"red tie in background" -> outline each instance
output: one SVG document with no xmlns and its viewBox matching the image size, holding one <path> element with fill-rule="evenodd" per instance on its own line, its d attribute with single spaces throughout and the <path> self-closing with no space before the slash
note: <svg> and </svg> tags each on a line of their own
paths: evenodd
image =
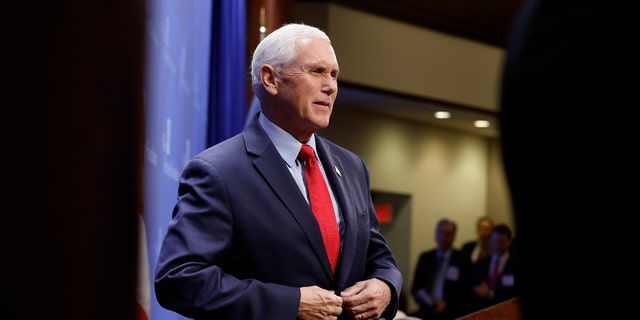
<svg viewBox="0 0 640 320">
<path fill-rule="evenodd" d="M 308 145 L 304 144 L 301 149 L 299 154 L 299 158 L 305 161 L 305 168 L 304 168 L 309 200 L 311 208 L 319 224 L 325 246 L 332 270 L 334 273 L 340 250 L 340 239 L 334 210 L 328 189 L 312 148 Z"/>
<path fill-rule="evenodd" d="M 499 275 L 499 270 L 500 260 L 498 259 L 499 260 L 495 260 L 492 271 L 490 281 L 490 287 L 493 291 L 495 289 Z"/>
</svg>

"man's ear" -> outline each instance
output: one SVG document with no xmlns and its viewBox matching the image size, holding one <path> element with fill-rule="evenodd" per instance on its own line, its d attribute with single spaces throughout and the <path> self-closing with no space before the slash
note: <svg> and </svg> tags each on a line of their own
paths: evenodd
<svg viewBox="0 0 640 320">
<path fill-rule="evenodd" d="M 276 80 L 277 78 L 275 68 L 269 65 L 266 65 L 266 64 L 261 67 L 260 72 L 260 76 L 262 83 L 265 88 L 266 92 L 274 93 L 277 88 L 277 84 Z"/>
</svg>

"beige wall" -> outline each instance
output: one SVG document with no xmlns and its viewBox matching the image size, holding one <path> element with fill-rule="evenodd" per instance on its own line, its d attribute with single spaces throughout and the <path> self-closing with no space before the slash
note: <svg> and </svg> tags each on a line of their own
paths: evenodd
<svg viewBox="0 0 640 320">
<path fill-rule="evenodd" d="M 324 29 L 330 36 L 341 67 L 340 80 L 422 97 L 471 106 L 482 110 L 497 111 L 497 90 L 499 79 L 499 70 L 504 54 L 501 48 L 453 36 L 336 5 L 323 3 L 297 3 L 294 16 L 296 21 L 308 23 Z"/>
<path fill-rule="evenodd" d="M 428 127 L 421 123 L 402 120 L 345 106 L 336 106 L 330 126 L 320 133 L 322 135 L 362 156 L 368 165 L 371 173 L 371 188 L 375 191 L 409 195 L 410 203 L 410 223 L 393 232 L 409 232 L 409 245 L 400 247 L 389 241 L 396 256 L 403 259 L 399 262 L 404 278 L 404 287 L 408 292 L 413 276 L 414 268 L 420 253 L 436 246 L 433 231 L 438 219 L 445 217 L 452 218 L 458 223 L 459 229 L 455 245 L 474 238 L 475 220 L 482 215 L 489 215 L 499 222 L 504 222 L 513 226 L 509 201 L 504 193 L 505 185 L 497 144 L 495 140 L 435 127 Z M 409 299 L 410 307 L 414 307 L 413 301 Z M 390 240 L 398 237 L 391 235 Z"/>
<path fill-rule="evenodd" d="M 330 126 L 320 134 L 362 156 L 370 168 L 372 190 L 407 195 L 410 200 L 409 222 L 397 228 L 384 228 L 395 233 L 409 233 L 409 245 L 398 246 L 390 241 L 393 250 L 403 261 L 399 261 L 404 277 L 404 287 L 408 292 L 413 278 L 414 267 L 421 252 L 435 247 L 433 230 L 438 219 L 448 217 L 457 221 L 459 229 L 455 245 L 475 238 L 475 219 L 482 215 L 488 215 L 498 222 L 504 222 L 513 227 L 510 202 L 502 166 L 499 140 L 377 114 L 373 112 L 340 104 L 338 97 Z M 341 67 L 340 80 L 386 90 L 471 106 L 482 110 L 497 111 L 497 86 L 503 53 L 502 49 L 405 24 L 331 4 L 321 3 L 297 3 L 295 13 L 296 21 L 311 24 L 325 29 L 331 38 Z M 408 298 L 410 311 L 416 308 L 413 298 Z M 388 239 L 398 239 L 394 233 Z"/>
</svg>

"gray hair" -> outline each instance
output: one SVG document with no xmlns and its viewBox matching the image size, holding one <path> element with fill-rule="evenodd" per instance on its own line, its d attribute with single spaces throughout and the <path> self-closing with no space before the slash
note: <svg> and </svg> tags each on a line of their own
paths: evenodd
<svg viewBox="0 0 640 320">
<path fill-rule="evenodd" d="M 260 69 L 262 65 L 267 64 L 273 66 L 278 73 L 297 57 L 295 45 L 297 40 L 301 38 L 310 38 L 325 39 L 327 42 L 332 43 L 326 33 L 318 28 L 300 23 L 286 24 L 270 33 L 259 43 L 254 52 L 251 64 L 251 70 L 252 86 L 255 94 L 260 98 L 264 95 L 265 91 L 260 76 Z"/>
</svg>

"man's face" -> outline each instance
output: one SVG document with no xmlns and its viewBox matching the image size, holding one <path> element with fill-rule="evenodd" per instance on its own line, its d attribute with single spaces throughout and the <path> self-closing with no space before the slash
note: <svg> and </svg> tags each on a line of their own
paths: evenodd
<svg viewBox="0 0 640 320">
<path fill-rule="evenodd" d="M 497 254 L 502 255 L 509 251 L 511 246 L 511 241 L 513 241 L 506 236 L 506 235 L 495 232 L 494 231 L 491 235 L 491 243 L 493 251 L 499 253 Z"/>
<path fill-rule="evenodd" d="M 478 223 L 477 228 L 477 233 L 479 238 L 481 239 L 488 240 L 491 236 L 491 234 L 493 226 L 491 222 L 487 220 L 483 220 Z"/>
<path fill-rule="evenodd" d="M 332 47 L 327 41 L 319 39 L 301 39 L 297 41 L 298 57 L 294 60 L 284 69 L 280 73 L 277 78 L 277 112 L 284 121 L 278 125 L 299 139 L 303 137 L 309 138 L 312 133 L 328 126 L 333 107 L 338 91 L 337 79 L 339 68 L 336 56 Z"/>
<path fill-rule="evenodd" d="M 438 225 L 436 231 L 436 241 L 438 245 L 441 250 L 449 250 L 452 246 L 455 239 L 455 235 L 456 231 L 454 226 L 452 224 L 444 223 Z"/>
</svg>

